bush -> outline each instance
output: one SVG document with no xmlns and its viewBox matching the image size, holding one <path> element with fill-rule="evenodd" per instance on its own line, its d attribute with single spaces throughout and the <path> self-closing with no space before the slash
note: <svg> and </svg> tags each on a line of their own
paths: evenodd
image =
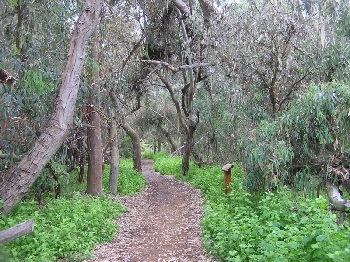
<svg viewBox="0 0 350 262">
<path fill-rule="evenodd" d="M 142 174 L 133 169 L 133 164 L 132 159 L 121 159 L 119 165 L 118 187 L 117 190 L 119 195 L 132 195 L 140 191 L 144 188 L 145 184 L 145 180 Z M 103 186 L 105 189 L 109 188 L 109 178 L 110 166 L 106 165 L 104 173 Z"/>
<path fill-rule="evenodd" d="M 349 141 L 350 127 L 349 109 L 350 105 L 350 86 L 337 83 L 330 83 L 332 84 L 318 86 L 312 85 L 293 102 L 274 121 L 262 121 L 256 130 L 254 138 L 250 143 L 248 159 L 249 176 L 245 183 L 251 190 L 257 190 L 267 188 L 275 188 L 280 185 L 294 185 L 295 181 L 294 176 L 297 171 L 305 172 L 306 170 L 313 171 L 309 168 L 314 165 L 315 158 L 321 162 L 326 161 L 331 154 L 350 147 Z"/>
</svg>

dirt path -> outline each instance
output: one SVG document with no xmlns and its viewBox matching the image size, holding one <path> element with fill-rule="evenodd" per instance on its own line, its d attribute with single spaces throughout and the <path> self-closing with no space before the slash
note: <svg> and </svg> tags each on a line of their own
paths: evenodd
<svg viewBox="0 0 350 262">
<path fill-rule="evenodd" d="M 199 224 L 202 213 L 200 191 L 193 188 L 183 182 L 175 180 L 173 177 L 160 175 L 152 170 L 153 161 L 144 159 L 142 161 L 142 170 L 147 182 L 146 188 L 140 193 L 131 197 L 119 197 L 121 202 L 130 210 L 118 219 L 119 229 L 118 237 L 110 243 L 96 247 L 91 261 L 122 261 L 163 262 L 178 261 L 195 262 L 216 261 L 202 248 L 200 240 L 200 228 Z"/>
</svg>

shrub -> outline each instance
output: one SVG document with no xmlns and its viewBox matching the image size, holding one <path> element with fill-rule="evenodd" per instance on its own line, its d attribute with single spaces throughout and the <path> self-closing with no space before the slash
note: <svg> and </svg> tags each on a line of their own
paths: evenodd
<svg viewBox="0 0 350 262">
<path fill-rule="evenodd" d="M 309 168 L 314 165 L 315 158 L 324 163 L 332 153 L 338 152 L 342 148 L 349 148 L 350 118 L 349 119 L 350 96 L 349 86 L 337 83 L 332 83 L 327 85 L 313 85 L 309 86 L 305 93 L 301 93 L 299 99 L 291 103 L 287 109 L 283 111 L 279 117 L 272 121 L 262 121 L 256 130 L 254 138 L 250 143 L 248 159 L 249 176 L 246 181 L 246 185 L 251 189 L 256 190 L 266 188 L 274 188 L 282 184 L 294 185 L 295 181 L 294 176 L 297 171 L 305 172 L 306 170 L 313 171 Z"/>
</svg>

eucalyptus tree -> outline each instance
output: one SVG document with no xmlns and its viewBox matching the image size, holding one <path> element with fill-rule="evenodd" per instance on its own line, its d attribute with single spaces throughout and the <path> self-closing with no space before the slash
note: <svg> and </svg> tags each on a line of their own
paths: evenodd
<svg viewBox="0 0 350 262">
<path fill-rule="evenodd" d="M 169 93 L 171 99 L 176 109 L 178 120 L 185 138 L 182 148 L 183 159 L 182 164 L 182 172 L 185 176 L 189 168 L 189 161 L 194 145 L 194 137 L 199 119 L 200 113 L 196 107 L 195 102 L 196 93 L 198 84 L 203 81 L 207 77 L 203 68 L 216 65 L 215 61 L 206 61 L 207 57 L 203 55 L 206 44 L 201 45 L 201 40 L 203 40 L 204 29 L 208 30 L 208 25 L 205 26 L 202 16 L 209 17 L 204 11 L 214 10 L 208 1 L 201 1 L 199 6 L 191 1 L 174 1 L 160 4 L 156 4 L 152 1 L 148 1 L 144 3 L 139 3 L 142 8 L 147 19 L 145 25 L 151 33 L 147 35 L 145 51 L 142 61 L 145 67 L 150 67 L 149 72 L 155 72 L 162 84 Z M 152 9 L 148 8 L 152 5 Z"/>
<path fill-rule="evenodd" d="M 21 199 L 38 176 L 40 172 L 46 164 L 57 151 L 65 139 L 72 125 L 74 112 L 74 108 L 79 88 L 80 77 L 85 59 L 85 53 L 88 41 L 93 31 L 98 23 L 102 7 L 102 1 L 94 0 L 87 0 L 77 21 L 71 39 L 66 66 L 62 76 L 62 84 L 55 104 L 55 108 L 49 121 L 46 127 L 35 142 L 31 149 L 22 157 L 21 161 L 10 169 L 8 174 L 0 186 L 0 196 L 3 201 L 3 206 L 2 211 L 7 214 Z"/>
<path fill-rule="evenodd" d="M 94 32 L 91 50 L 91 54 L 92 64 L 90 68 L 90 72 L 88 81 L 90 86 L 89 93 L 89 100 L 88 111 L 89 125 L 90 125 L 87 129 L 88 160 L 87 183 L 87 193 L 96 196 L 102 195 L 102 176 L 103 154 L 102 148 L 101 127 L 101 120 L 99 112 L 94 109 L 101 106 L 100 96 L 99 65 L 99 28 L 96 27 Z"/>
<path fill-rule="evenodd" d="M 313 27 L 314 20 L 310 17 L 304 18 L 303 12 L 298 11 L 299 1 L 278 1 L 272 2 L 250 1 L 248 5 L 235 4 L 228 8 L 224 14 L 229 18 L 218 24 L 220 28 L 224 27 L 228 30 L 216 30 L 218 39 L 224 39 L 220 45 L 220 57 L 227 67 L 227 76 L 233 78 L 240 85 L 243 92 L 249 92 L 253 87 L 262 90 L 268 102 L 265 107 L 270 116 L 275 116 L 287 103 L 293 97 L 293 93 L 301 88 L 308 78 L 313 73 L 315 66 L 315 59 L 312 54 L 314 48 L 318 48 L 317 41 L 318 36 Z M 232 42 L 227 46 L 228 41 Z"/>
<path fill-rule="evenodd" d="M 47 112 L 53 110 L 54 98 L 57 94 L 61 74 L 64 68 L 65 55 L 69 41 L 70 30 L 72 23 L 72 17 L 77 16 L 77 8 L 76 1 L 34 2 L 24 1 L 2 1 L 0 12 L 0 25 L 4 30 L 0 30 L 0 65 L 14 75 L 17 79 L 17 84 L 10 88 L 0 88 L 0 118 L 2 129 L 0 136 L 0 148 L 7 156 L 4 160 L 4 166 L 0 166 L 0 170 L 18 160 L 22 154 L 30 148 L 33 142 L 41 133 L 49 118 Z"/>
<path fill-rule="evenodd" d="M 130 120 L 141 106 L 141 98 L 146 91 L 142 83 L 144 78 L 147 76 L 147 72 L 141 69 L 135 62 L 139 55 L 139 49 L 144 38 L 144 34 L 140 28 L 140 16 L 138 8 L 128 1 L 120 1 L 116 6 L 111 5 L 106 11 L 106 14 L 101 24 L 103 52 L 103 56 L 100 67 L 104 69 L 101 73 L 101 82 L 103 83 L 102 96 L 106 102 L 102 108 L 111 124 L 115 123 L 117 126 L 122 128 L 132 141 L 134 170 L 135 169 L 141 172 L 141 146 L 139 134 L 136 129 L 131 126 Z M 111 132 L 112 136 L 115 140 L 118 136 L 113 132 Z M 116 177 L 115 175 L 110 177 Z"/>
</svg>

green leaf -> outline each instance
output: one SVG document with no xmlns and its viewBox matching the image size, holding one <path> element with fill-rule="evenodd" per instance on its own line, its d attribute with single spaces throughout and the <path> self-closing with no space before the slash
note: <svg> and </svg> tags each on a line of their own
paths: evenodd
<svg viewBox="0 0 350 262">
<path fill-rule="evenodd" d="M 327 240 L 327 236 L 325 235 L 320 235 L 316 237 L 316 241 L 319 242 L 326 241 Z"/>
</svg>

